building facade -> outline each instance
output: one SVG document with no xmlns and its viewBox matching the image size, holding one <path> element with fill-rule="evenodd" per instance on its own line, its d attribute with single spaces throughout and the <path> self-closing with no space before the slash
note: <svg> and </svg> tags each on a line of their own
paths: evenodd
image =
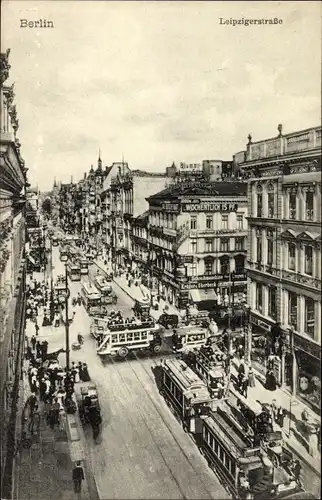
<svg viewBox="0 0 322 500">
<path fill-rule="evenodd" d="M 22 363 L 24 352 L 25 302 L 26 271 L 25 254 L 25 215 L 26 167 L 20 153 L 21 146 L 17 137 L 18 123 L 13 87 L 5 85 L 10 71 L 9 50 L 0 56 L 1 137 L 0 144 L 0 294 L 0 355 L 1 359 L 0 368 L 1 372 L 0 381 L 1 392 L 0 401 L 1 429 L 1 498 L 11 498 L 13 479 L 13 470 L 19 395 L 22 377 Z"/>
<path fill-rule="evenodd" d="M 111 174 L 110 189 L 110 215 L 105 216 L 107 220 L 110 219 L 111 247 L 111 257 L 114 264 L 118 266 L 122 266 L 133 267 L 136 255 L 133 249 L 133 245 L 132 236 L 136 218 L 148 209 L 148 204 L 145 197 L 153 194 L 163 189 L 168 181 L 166 174 L 149 173 L 141 171 L 131 171 L 127 163 L 113 163 Z"/>
<path fill-rule="evenodd" d="M 230 302 L 235 303 L 241 302 L 245 296 L 247 280 L 243 269 L 246 257 L 247 215 L 247 185 L 243 183 L 221 181 L 212 183 L 207 180 L 201 180 L 198 173 L 195 179 L 183 180 L 148 198 L 149 208 L 148 240 L 149 246 L 148 268 L 158 281 L 158 294 L 181 309 L 192 301 L 200 306 L 210 301 L 219 305 Z"/>
<path fill-rule="evenodd" d="M 248 338 L 246 344 L 247 355 L 265 375 L 269 346 L 273 347 L 275 376 L 280 384 L 316 408 L 320 408 L 321 382 L 321 179 L 321 126 L 284 135 L 280 124 L 277 137 L 256 142 L 249 136 L 246 151 L 237 155 L 241 159 L 240 168 L 250 176 L 248 183 L 248 205 L 249 209 L 247 262 L 248 278 L 248 302 L 251 308 Z"/>
</svg>

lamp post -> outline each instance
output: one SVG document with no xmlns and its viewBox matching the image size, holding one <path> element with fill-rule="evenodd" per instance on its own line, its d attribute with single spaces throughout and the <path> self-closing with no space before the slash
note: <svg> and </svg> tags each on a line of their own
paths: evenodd
<svg viewBox="0 0 322 500">
<path fill-rule="evenodd" d="M 66 355 L 66 370 L 68 371 L 70 367 L 70 355 L 69 336 L 69 325 L 68 306 L 69 294 L 68 281 L 67 262 L 65 265 L 65 333 Z"/>
</svg>

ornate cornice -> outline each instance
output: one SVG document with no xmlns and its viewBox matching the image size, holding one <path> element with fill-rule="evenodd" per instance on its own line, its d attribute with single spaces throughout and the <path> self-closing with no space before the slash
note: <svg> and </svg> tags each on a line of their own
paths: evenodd
<svg viewBox="0 0 322 500">
<path fill-rule="evenodd" d="M 11 67 L 9 63 L 9 59 L 10 49 L 6 49 L 8 50 L 4 53 L 0 53 L 0 83 L 2 86 L 4 82 L 8 79 L 9 75 L 9 71 Z"/>
</svg>

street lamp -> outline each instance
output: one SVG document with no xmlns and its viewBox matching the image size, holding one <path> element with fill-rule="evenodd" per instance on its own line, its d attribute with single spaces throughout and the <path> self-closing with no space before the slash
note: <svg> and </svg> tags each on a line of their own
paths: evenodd
<svg viewBox="0 0 322 500">
<path fill-rule="evenodd" d="M 67 263 L 65 263 L 65 329 L 66 359 L 66 370 L 68 371 L 70 367 L 70 353 L 69 332 L 69 323 L 68 306 L 68 302 L 70 294 L 70 291 L 68 287 L 68 278 Z"/>
</svg>

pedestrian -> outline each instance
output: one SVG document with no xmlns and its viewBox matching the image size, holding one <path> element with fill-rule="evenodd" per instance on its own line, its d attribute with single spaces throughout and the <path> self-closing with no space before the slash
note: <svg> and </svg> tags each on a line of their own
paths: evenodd
<svg viewBox="0 0 322 500">
<path fill-rule="evenodd" d="M 37 404 L 37 397 L 35 393 L 32 393 L 29 397 L 27 401 L 27 403 L 29 406 L 29 414 L 30 418 L 32 418 L 34 411 L 35 408 Z"/>
<path fill-rule="evenodd" d="M 77 461 L 75 466 L 72 472 L 72 476 L 74 485 L 74 491 L 75 493 L 79 493 L 81 490 L 81 484 L 85 477 L 84 476 L 84 471 L 81 465 L 81 461 Z"/>
<path fill-rule="evenodd" d="M 48 351 L 48 343 L 46 340 L 42 342 L 42 349 L 43 359 L 45 359 L 47 355 Z"/>
<path fill-rule="evenodd" d="M 249 367 L 248 377 L 249 387 L 253 388 L 253 386 L 254 388 L 256 384 L 255 381 L 255 377 L 252 367 Z"/>
<path fill-rule="evenodd" d="M 36 336 L 40 335 L 39 334 L 39 327 L 37 321 L 35 323 L 35 328 Z"/>
<path fill-rule="evenodd" d="M 42 350 L 41 345 L 39 341 L 37 341 L 36 344 L 36 356 L 37 358 L 41 358 L 42 356 Z"/>
<path fill-rule="evenodd" d="M 286 410 L 281 407 L 283 406 L 279 406 L 277 412 L 276 422 L 282 429 L 284 425 L 284 419 L 286 415 Z"/>
<path fill-rule="evenodd" d="M 39 393 L 38 392 L 39 383 L 37 379 L 36 375 L 32 375 L 31 382 L 31 392 L 35 394 Z"/>
<path fill-rule="evenodd" d="M 33 414 L 30 416 L 30 420 L 28 425 L 28 429 L 32 435 L 34 431 L 34 426 L 36 426 L 36 430 L 38 434 L 40 427 L 40 417 L 41 419 L 39 408 L 37 403 L 34 408 Z"/>
<path fill-rule="evenodd" d="M 301 465 L 298 459 L 295 459 L 292 467 L 292 471 L 294 476 L 294 478 L 297 484 L 301 487 L 301 481 L 300 477 L 301 473 Z"/>
<path fill-rule="evenodd" d="M 243 377 L 241 385 L 241 394 L 246 398 L 247 398 L 248 388 L 248 379 L 244 374 Z"/>
<path fill-rule="evenodd" d="M 85 382 L 89 382 L 91 379 L 89 375 L 88 368 L 86 363 L 83 363 L 82 369 L 82 373 L 83 381 Z"/>
<path fill-rule="evenodd" d="M 37 341 L 34 335 L 33 335 L 31 339 L 32 350 L 33 349 L 35 351 Z M 36 335 L 38 334 L 36 330 Z"/>
</svg>

